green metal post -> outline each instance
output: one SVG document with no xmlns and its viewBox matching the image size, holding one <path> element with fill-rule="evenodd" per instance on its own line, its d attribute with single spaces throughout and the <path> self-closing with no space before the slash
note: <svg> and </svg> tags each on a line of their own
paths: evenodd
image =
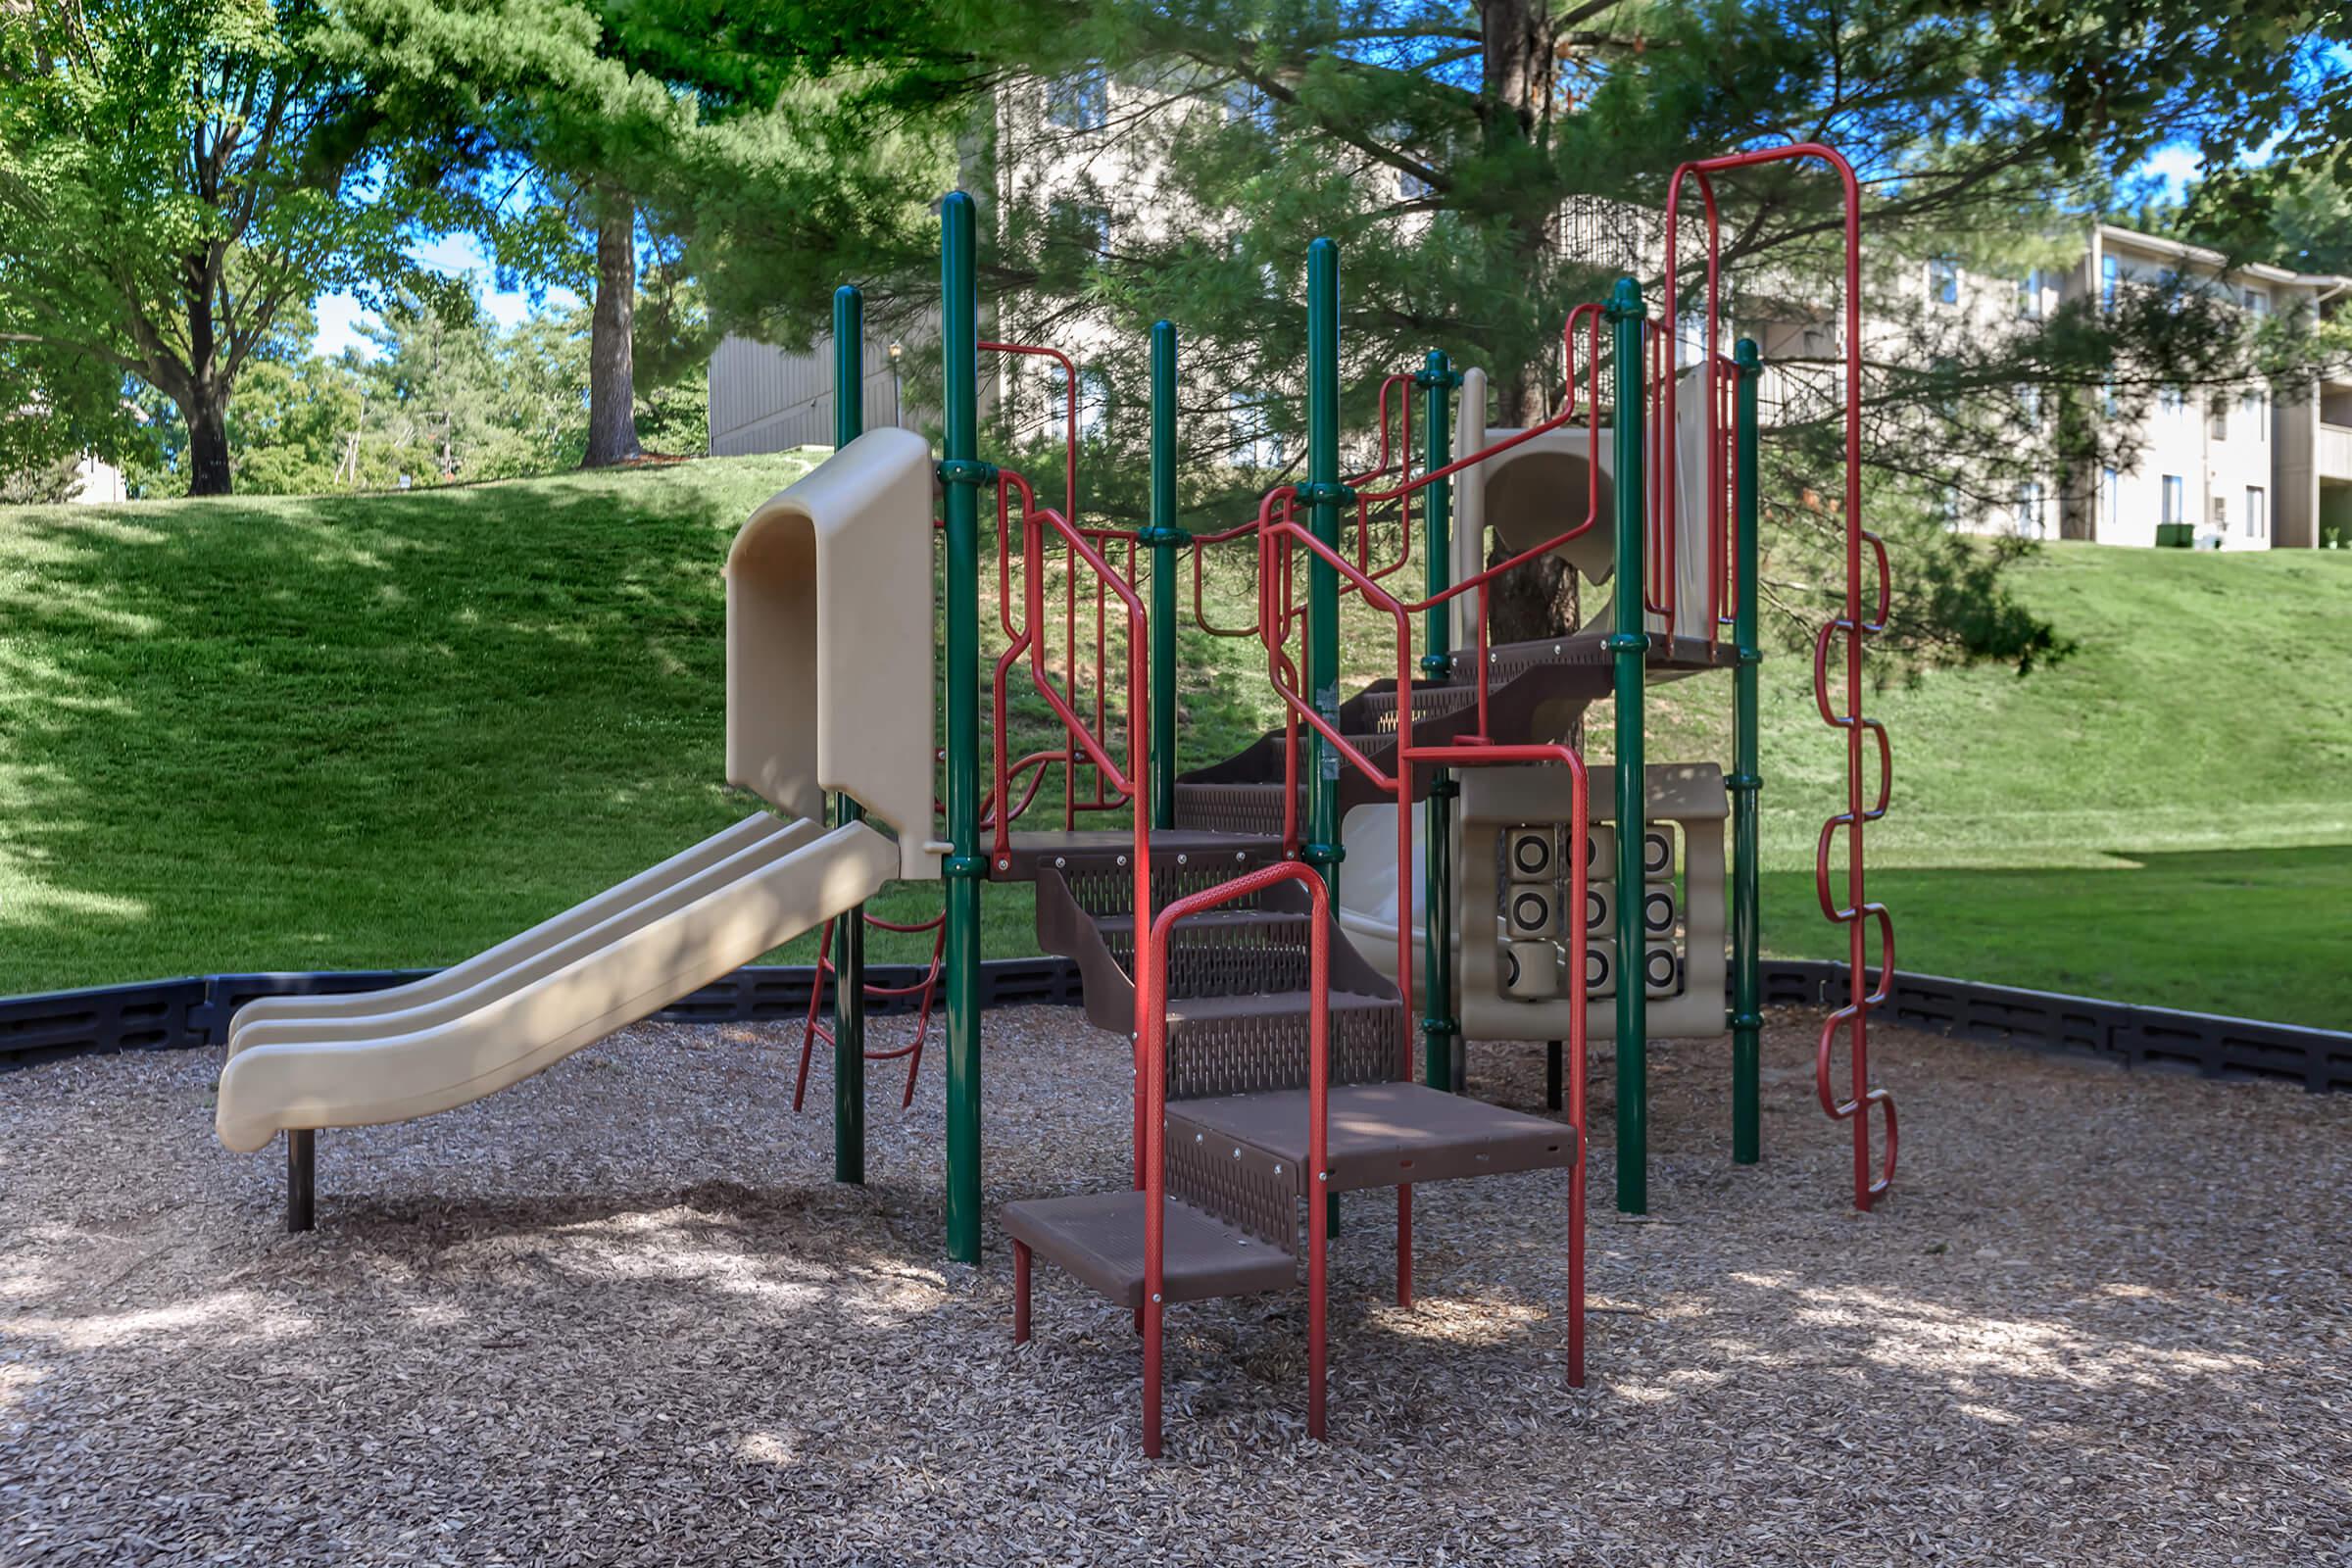
<svg viewBox="0 0 2352 1568">
<path fill-rule="evenodd" d="M 1616 941 L 1618 953 L 1615 1020 L 1618 1208 L 1625 1213 L 1646 1213 L 1646 1147 L 1647 1115 L 1643 906 L 1645 808 L 1643 706 L 1647 641 L 1644 611 L 1643 303 L 1635 279 L 1620 278 L 1608 307 L 1615 366 L 1614 476 L 1617 507 L 1613 630 L 1603 645 L 1613 658 L 1616 821 L 1619 841 Z"/>
<path fill-rule="evenodd" d="M 1320 236 L 1310 243 L 1308 260 L 1307 406 L 1309 483 L 1300 490 L 1309 507 L 1309 529 L 1315 538 L 1336 551 L 1339 545 L 1341 506 L 1346 491 L 1339 474 L 1339 249 L 1336 241 Z M 1310 704 L 1336 731 L 1338 719 L 1338 573 L 1330 562 L 1318 556 L 1310 564 L 1306 662 Z M 1317 732 L 1310 735 L 1309 812 L 1301 856 L 1318 870 L 1335 905 L 1338 897 L 1338 866 L 1345 854 L 1339 840 L 1338 786 L 1341 758 Z M 1327 1236 L 1340 1233 L 1339 1194 L 1327 1194 Z"/>
<path fill-rule="evenodd" d="M 979 741 L 979 489 L 991 476 L 977 457 L 977 302 L 973 201 L 958 190 L 942 203 L 943 463 L 946 533 L 946 826 L 951 849 L 941 867 L 946 880 L 946 1224 L 949 1255 L 957 1262 L 978 1262 L 981 1247 L 980 878 L 983 870 L 978 835 Z"/>
<path fill-rule="evenodd" d="M 1425 816 L 1425 922 L 1424 1081 L 1431 1088 L 1451 1090 L 1454 1042 L 1458 1029 L 1452 1000 L 1452 803 L 1459 791 L 1451 769 L 1439 769 L 1429 786 Z M 1449 393 L 1459 382 L 1443 351 L 1432 350 L 1416 381 L 1424 390 L 1426 430 L 1425 472 L 1434 472 L 1450 463 Z M 1422 491 L 1425 529 L 1426 594 L 1432 598 L 1450 587 L 1450 479 L 1439 479 Z M 1426 612 L 1425 648 L 1420 670 L 1429 681 L 1442 681 L 1449 672 L 1449 606 L 1435 606 Z M 1409 701 L 1409 694 L 1399 694 L 1399 704 Z"/>
<path fill-rule="evenodd" d="M 835 1177 L 838 1182 L 862 1184 L 864 1179 L 865 1049 L 864 1044 L 865 926 L 862 903 L 838 918 L 834 925 L 835 987 L 833 1015 Z M 858 288 L 844 284 L 833 296 L 834 444 L 837 451 L 862 434 L 862 299 Z M 833 797 L 832 820 L 836 826 L 862 819 L 862 808 L 846 794 Z"/>
<path fill-rule="evenodd" d="M 1163 318 L 1151 328 L 1151 481 L 1149 524 L 1137 538 L 1152 552 L 1151 616 L 1152 647 L 1151 736 L 1152 825 L 1155 829 L 1173 829 L 1177 764 L 1177 551 L 1190 537 L 1176 525 L 1177 502 L 1176 462 L 1177 330 Z"/>
<path fill-rule="evenodd" d="M 1736 1163 L 1751 1164 L 1760 1161 L 1760 805 L 1758 576 L 1759 555 L 1758 395 L 1761 366 L 1757 343 L 1742 337 L 1736 347 L 1736 503 L 1738 596 L 1735 608 L 1734 772 L 1727 781 L 1733 808 L 1732 929 L 1734 1003 L 1730 1023 L 1733 1033 L 1733 1156 Z"/>
<path fill-rule="evenodd" d="M 1300 488 L 1300 498 L 1308 504 L 1309 529 L 1315 538 L 1336 552 L 1339 545 L 1343 492 L 1339 470 L 1339 247 L 1335 241 L 1321 236 L 1311 242 L 1308 255 L 1307 389 L 1308 483 Z M 1338 715 L 1338 573 L 1330 562 L 1318 556 L 1310 563 L 1306 659 L 1309 703 L 1336 730 Z M 1338 864 L 1344 855 L 1339 842 L 1338 785 L 1341 757 L 1319 734 L 1310 731 L 1307 826 L 1300 852 L 1336 900 Z"/>
</svg>

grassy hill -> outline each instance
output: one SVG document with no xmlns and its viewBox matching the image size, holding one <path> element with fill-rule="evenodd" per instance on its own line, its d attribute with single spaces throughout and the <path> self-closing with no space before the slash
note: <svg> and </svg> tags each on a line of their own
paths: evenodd
<svg viewBox="0 0 2352 1568">
<path fill-rule="evenodd" d="M 383 496 L 0 510 L 0 991 L 24 991 L 221 969 L 426 964 L 458 958 L 698 839 L 750 808 L 721 786 L 722 553 L 738 520 L 808 461 L 788 455 Z M 2083 648 L 2051 673 L 1936 672 L 1873 700 L 1895 736 L 1894 809 L 1873 840 L 1874 887 L 1892 905 L 1905 967 L 2341 1027 L 2352 1007 L 2352 555 L 2195 556 L 2056 546 L 2030 570 L 2026 589 Z M 1827 956 L 1833 936 L 1810 904 L 1811 834 L 1836 796 L 1840 750 L 1813 714 L 1796 659 L 1767 664 L 1767 941 L 1774 952 Z M 1203 761 L 1240 744 L 1269 712 L 1254 644 L 1187 634 L 1184 758 Z M 1721 757 L 1729 686 L 1711 676 L 1659 691 L 1652 758 Z M 990 891 L 989 950 L 1028 951 L 1030 918 L 1023 889 Z M 1230 568 L 1212 582 L 1211 613 L 1238 620 L 1247 583 Z M 1348 638 L 1352 673 L 1379 673 L 1383 633 Z M 901 915 L 936 909 L 936 892 L 917 887 L 886 901 Z M 1015 710 L 1025 734 L 1043 735 L 1043 704 L 1026 697 Z"/>
</svg>

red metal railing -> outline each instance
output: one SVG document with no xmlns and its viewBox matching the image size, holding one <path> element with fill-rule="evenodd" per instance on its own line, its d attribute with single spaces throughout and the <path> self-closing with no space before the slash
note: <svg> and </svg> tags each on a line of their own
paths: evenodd
<svg viewBox="0 0 2352 1568">
<path fill-rule="evenodd" d="M 1044 359 L 1059 367 L 1063 379 L 1063 499 L 1059 514 L 1070 531 L 1098 544 L 1124 541 L 1127 553 L 1124 580 L 1134 582 L 1138 556 L 1132 532 L 1078 523 L 1077 483 L 1080 431 L 1078 368 L 1068 354 L 1049 346 L 1005 341 L 981 341 L 979 351 Z M 1078 774 L 1090 761 L 1073 734 L 1062 752 L 1052 757 L 1064 764 L 1063 827 L 1072 828 L 1077 812 L 1114 810 L 1124 803 L 1110 796 L 1105 778 L 1096 770 L 1091 795 L 1080 792 Z M 1108 726 L 1107 650 L 1109 622 L 1106 583 L 1099 577 L 1094 590 L 1094 727 L 1099 734 Z M 1063 585 L 1064 677 L 1066 689 L 1074 695 L 1080 687 L 1080 596 L 1075 563 L 1070 563 Z M 1005 633 L 1012 637 L 1009 564 L 1014 552 L 1001 496 L 999 522 L 1000 604 Z M 1021 816 L 1036 796 L 1034 785 L 1008 816 Z M 1009 656 L 997 666 L 1000 677 L 1009 662 Z"/>
<path fill-rule="evenodd" d="M 1885 542 L 1863 526 L 1861 487 L 1860 213 L 1857 181 L 1848 162 L 1831 147 L 1807 142 L 1686 163 L 1669 183 L 1665 234 L 1667 318 L 1675 320 L 1678 284 L 1673 261 L 1682 184 L 1687 175 L 1698 182 L 1708 221 L 1708 352 L 1713 360 L 1720 309 L 1719 233 L 1711 174 L 1775 162 L 1819 160 L 1838 175 L 1842 195 L 1843 460 L 1844 576 L 1841 612 L 1826 621 L 1814 641 L 1813 667 L 1816 704 L 1824 722 L 1846 738 L 1846 808 L 1824 821 L 1815 857 L 1817 895 L 1826 919 L 1848 928 L 1849 1000 L 1826 1020 L 1816 1045 L 1816 1091 L 1829 1116 L 1853 1122 L 1854 1203 L 1865 1210 L 1889 1188 L 1897 1161 L 1897 1117 L 1891 1093 L 1870 1080 L 1867 1018 L 1888 1000 L 1894 961 L 1893 926 L 1885 906 L 1866 898 L 1863 824 L 1883 818 L 1890 799 L 1891 752 L 1885 724 L 1863 714 L 1865 642 L 1886 628 L 1891 598 Z M 1845 892 L 1841 903 L 1834 890 L 1830 861 L 1839 832 L 1846 836 Z M 1842 712 L 1833 700 L 1829 662 L 1833 645 L 1838 643 L 1845 688 Z M 1885 1150 L 1874 1176 L 1870 1123 L 1874 1106 L 1885 1121 Z M 1847 1089 L 1841 1096 L 1834 1084 L 1835 1056 L 1841 1036 L 1848 1050 Z M 1866 806 L 1866 733 L 1875 745 L 1879 789 Z M 1879 938 L 1879 986 L 1870 989 L 1867 928 L 1875 923 Z M 1875 572 L 1875 592 L 1864 594 L 1866 547 Z M 1664 411 L 1670 424 L 1675 414 L 1671 383 Z"/>
<path fill-rule="evenodd" d="M 1013 658 L 1026 652 L 1032 684 L 1104 781 L 1131 808 L 1133 894 L 1137 930 L 1147 929 L 1151 918 L 1149 630 L 1146 610 L 1130 579 L 1117 573 L 1081 529 L 1054 510 L 1038 506 L 1027 480 L 1007 468 L 999 472 L 1000 514 L 1016 495 L 1021 509 L 1025 623 L 999 663 L 996 685 L 996 801 L 1008 800 L 1010 772 L 1005 760 L 1004 676 Z M 1125 767 L 1113 760 L 1103 740 L 1072 706 L 1076 688 L 1055 689 L 1041 628 L 1044 623 L 1045 546 L 1049 532 L 1058 535 L 1073 571 L 1082 564 L 1126 611 L 1127 697 Z M 1145 1091 L 1141 1073 L 1146 994 L 1155 970 L 1139 942 L 1134 978 L 1136 992 L 1135 1182 L 1144 1184 Z M 997 823 L 999 856 L 1007 850 L 1010 813 L 1001 813 Z"/>
<path fill-rule="evenodd" d="M 1587 765 L 1576 750 L 1561 744 L 1495 744 L 1482 736 L 1446 745 L 1416 746 L 1412 739 L 1412 616 L 1429 605 L 1404 605 L 1291 517 L 1261 524 L 1261 623 L 1269 651 L 1269 677 L 1286 710 L 1286 738 L 1296 775 L 1298 725 L 1303 719 L 1354 769 L 1396 800 L 1396 864 L 1400 878 L 1412 865 L 1412 779 L 1415 766 L 1432 767 L 1556 763 L 1566 768 L 1570 783 L 1570 909 L 1584 907 L 1590 799 Z M 1395 623 L 1397 651 L 1397 724 L 1394 770 L 1384 772 L 1306 701 L 1298 686 L 1298 666 L 1281 646 L 1291 623 L 1292 564 L 1299 548 L 1326 563 Z M 1573 1064 L 1569 1115 L 1583 1151 L 1588 1026 L 1585 986 L 1586 934 L 1581 921 L 1571 921 L 1570 967 L 1576 1004 L 1570 1010 L 1569 1053 Z M 1584 1381 L 1583 1265 L 1585 1179 L 1581 1159 L 1572 1172 L 1570 1348 L 1571 1386 Z M 1416 1023 L 1413 981 L 1412 901 L 1400 887 L 1396 901 L 1396 971 L 1404 1048 L 1409 1060 Z M 1400 1190 L 1400 1298 L 1410 1293 L 1404 1239 L 1409 1233 L 1409 1198 Z M 1286 844 L 1296 856 L 1296 776 L 1286 813 Z"/>
<path fill-rule="evenodd" d="M 1409 498 L 1423 486 L 1402 482 L 1396 490 L 1356 499 L 1357 564 L 1375 579 L 1387 578 L 1409 564 L 1412 553 L 1412 514 Z M 1344 481 L 1351 488 L 1396 474 L 1401 481 L 1411 480 L 1412 449 L 1411 373 L 1396 373 L 1385 377 L 1379 389 L 1377 405 L 1380 433 L 1379 459 L 1375 467 Z M 1256 535 L 1258 516 L 1227 528 L 1194 535 L 1189 541 L 1193 579 L 1193 615 L 1196 624 L 1208 635 L 1231 638 L 1259 636 L 1256 625 L 1227 627 L 1213 624 L 1205 613 L 1204 583 L 1205 547 Z M 1401 542 L 1398 559 L 1372 571 L 1369 557 L 1373 507 L 1396 500 Z M 1295 494 L 1295 486 L 1283 484 L 1265 493 L 1260 502 L 1260 517 L 1269 499 Z M 1399 415 L 1393 427 L 1389 402 L 1392 391 L 1402 390 Z M 1391 445 L 1392 427 L 1396 430 L 1396 445 Z"/>
<path fill-rule="evenodd" d="M 1301 863 L 1291 861 L 1263 866 L 1211 888 L 1172 901 L 1149 926 L 1149 943 L 1138 943 L 1139 958 L 1149 949 L 1148 981 L 1139 976 L 1138 995 L 1141 1185 L 1146 1194 L 1143 1411 L 1144 1446 L 1148 1457 L 1161 1452 L 1162 1329 L 1164 1307 L 1166 1173 L 1165 1127 L 1167 999 L 1164 982 L 1173 929 L 1184 918 L 1287 881 L 1303 885 L 1310 895 L 1308 1051 L 1308 1234 L 1309 1436 L 1320 1440 L 1326 1432 L 1327 1203 L 1316 1200 L 1328 1172 L 1329 898 L 1320 877 Z"/>
<path fill-rule="evenodd" d="M 863 996 L 869 1000 L 921 994 L 916 1034 L 909 1045 L 880 1051 L 866 1050 L 863 1056 L 869 1061 L 908 1058 L 908 1067 L 902 1097 L 902 1110 L 910 1105 L 942 970 L 946 914 L 944 906 L 940 914 L 920 922 L 899 923 L 868 914 L 862 917 L 868 927 L 902 934 L 936 933 L 928 968 L 920 982 L 895 987 L 864 983 Z M 806 1019 L 793 1103 L 797 1114 L 803 1107 L 813 1049 L 819 1040 L 829 1046 L 836 1042 L 832 1030 L 818 1019 L 827 977 L 839 984 L 838 973 L 829 956 L 836 921 L 828 920 L 823 928 L 808 1010 Z"/>
</svg>

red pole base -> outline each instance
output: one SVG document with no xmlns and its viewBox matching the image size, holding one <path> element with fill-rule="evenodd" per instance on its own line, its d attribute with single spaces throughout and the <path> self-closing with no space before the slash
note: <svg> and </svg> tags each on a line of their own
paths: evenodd
<svg viewBox="0 0 2352 1568">
<path fill-rule="evenodd" d="M 1017 1241 L 1012 1244 L 1014 1267 L 1014 1297 L 1013 1339 L 1015 1344 L 1027 1343 L 1031 1336 L 1031 1251 L 1028 1246 Z"/>
<path fill-rule="evenodd" d="M 1413 1304 L 1412 1276 L 1412 1190 L 1409 1184 L 1397 1188 L 1396 1246 L 1396 1300 L 1399 1307 L 1409 1308 Z"/>
</svg>

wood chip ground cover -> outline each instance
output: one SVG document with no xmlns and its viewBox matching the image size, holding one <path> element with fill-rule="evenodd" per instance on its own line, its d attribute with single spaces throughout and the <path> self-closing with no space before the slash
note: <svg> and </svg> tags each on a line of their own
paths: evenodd
<svg viewBox="0 0 2352 1568">
<path fill-rule="evenodd" d="M 1041 1267 L 1035 1342 L 1010 1345 L 1008 1254 L 993 1228 L 982 1269 L 943 1263 L 937 1056 L 902 1117 L 896 1065 L 875 1065 L 868 1188 L 834 1186 L 822 1064 L 804 1116 L 789 1109 L 798 1030 L 643 1025 L 476 1107 L 405 1126 L 321 1134 L 319 1230 L 282 1235 L 280 1156 L 228 1154 L 211 1137 L 212 1053 L 76 1059 L 0 1076 L 0 1563 L 994 1563 L 2296 1564 L 2345 1561 L 2352 1535 L 2352 1098 L 2157 1076 L 1889 1031 L 1876 1052 L 1905 1116 L 1899 1194 L 1873 1216 L 1847 1209 L 1848 1147 L 1811 1101 L 1811 1017 L 1789 1013 L 1768 1031 L 1764 1166 L 1730 1165 L 1723 1045 L 1689 1041 L 1653 1049 L 1653 1222 L 1614 1216 L 1608 1064 L 1594 1070 L 1591 1387 L 1560 1387 L 1565 1181 L 1555 1172 L 1417 1193 L 1416 1308 L 1393 1306 L 1387 1204 L 1354 1200 L 1335 1251 L 1331 1442 L 1303 1440 L 1303 1293 L 1171 1312 L 1167 1459 L 1144 1462 L 1134 1440 L 1141 1357 L 1124 1315 Z M 1123 1182 L 1126 1053 L 1069 1008 L 991 1012 L 986 1066 L 988 1201 Z M 1540 1053 L 1476 1046 L 1474 1089 L 1526 1109 L 1541 1105 Z"/>
</svg>

